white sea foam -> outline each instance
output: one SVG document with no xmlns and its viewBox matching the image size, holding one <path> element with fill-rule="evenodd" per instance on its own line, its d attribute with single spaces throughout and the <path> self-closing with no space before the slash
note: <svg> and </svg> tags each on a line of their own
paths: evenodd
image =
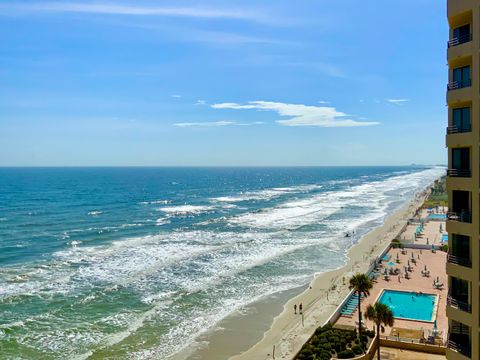
<svg viewBox="0 0 480 360">
<path fill-rule="evenodd" d="M 260 200 L 267 200 L 279 197 L 286 194 L 298 193 L 307 192 L 320 189 L 323 186 L 314 184 L 312 185 L 303 185 L 288 187 L 279 187 L 268 189 L 253 191 L 245 192 L 230 196 L 226 196 L 216 197 L 209 199 L 213 202 L 228 203 L 232 203 L 245 201 Z"/>
<path fill-rule="evenodd" d="M 87 213 L 88 215 L 93 216 L 98 216 L 102 214 L 104 212 L 96 210 L 95 211 L 91 211 Z"/>
<path fill-rule="evenodd" d="M 233 225 L 267 229 L 293 229 L 303 226 L 317 223 L 338 212 L 345 207 L 360 206 L 366 206 L 373 209 L 384 208 L 387 204 L 387 192 L 393 192 L 404 196 L 409 193 L 413 196 L 416 190 L 424 188 L 443 173 L 445 169 L 434 168 L 411 174 L 393 177 L 385 180 L 354 186 L 341 191 L 326 192 L 304 199 L 289 201 L 272 208 L 268 208 L 255 212 L 250 212 L 233 218 L 229 221 Z"/>
<path fill-rule="evenodd" d="M 153 201 L 144 201 L 139 203 L 139 204 L 144 205 L 151 205 L 164 204 L 166 205 L 171 203 L 171 201 L 169 200 L 155 200 Z"/>
<path fill-rule="evenodd" d="M 208 213 L 214 211 L 215 208 L 212 206 L 189 205 L 179 205 L 177 206 L 172 206 L 160 208 L 158 210 L 163 212 L 171 216 L 192 216 L 204 213 Z"/>
<path fill-rule="evenodd" d="M 156 226 L 160 226 L 168 224 L 171 222 L 168 218 L 158 218 L 156 221 Z"/>
</svg>

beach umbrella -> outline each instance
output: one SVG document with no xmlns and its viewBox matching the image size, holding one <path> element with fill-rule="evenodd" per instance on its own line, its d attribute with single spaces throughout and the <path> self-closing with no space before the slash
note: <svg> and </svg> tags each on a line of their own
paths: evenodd
<svg viewBox="0 0 480 360">
<path fill-rule="evenodd" d="M 438 329 L 437 328 L 437 323 L 436 319 L 435 319 L 433 327 L 433 332 L 434 336 L 437 336 Z"/>
<path fill-rule="evenodd" d="M 425 264 L 424 269 L 425 273 L 427 270 L 427 265 Z"/>
<path fill-rule="evenodd" d="M 410 260 L 407 260 L 407 266 L 410 267 Z"/>
<path fill-rule="evenodd" d="M 414 254 L 412 250 L 411 258 L 414 259 Z"/>
<path fill-rule="evenodd" d="M 388 275 L 388 272 L 386 268 L 384 270 L 384 275 Z"/>
<path fill-rule="evenodd" d="M 436 282 L 439 283 L 440 283 L 439 278 L 439 276 L 437 276 Z"/>
</svg>

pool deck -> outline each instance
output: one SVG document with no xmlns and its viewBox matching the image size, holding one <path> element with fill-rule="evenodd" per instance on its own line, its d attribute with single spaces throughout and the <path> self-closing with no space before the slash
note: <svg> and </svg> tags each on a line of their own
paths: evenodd
<svg viewBox="0 0 480 360">
<path fill-rule="evenodd" d="M 411 351 L 401 349 L 397 349 L 382 347 L 380 351 L 382 360 L 444 360 L 447 358 L 443 355 L 438 355 L 432 354 L 422 353 Z M 376 356 L 373 358 L 376 359 Z"/>
<path fill-rule="evenodd" d="M 389 281 L 385 280 L 383 275 L 377 278 L 369 297 L 363 300 L 361 307 L 363 314 L 368 305 L 376 301 L 383 290 L 386 289 L 413 292 L 419 292 L 438 295 L 436 309 L 436 318 L 438 331 L 444 334 L 448 326 L 448 321 L 446 315 L 446 301 L 448 285 L 446 271 L 446 253 L 439 251 L 433 253 L 429 250 L 417 250 L 407 249 L 407 254 L 402 256 L 401 249 L 392 249 L 388 252 L 394 262 L 398 253 L 401 262 L 397 266 L 403 275 L 403 267 L 407 265 L 407 260 L 411 259 L 412 250 L 416 259 L 421 256 L 416 265 L 411 263 L 414 271 L 410 273 L 411 279 L 401 278 L 399 283 L 398 276 L 392 275 Z M 426 337 L 428 330 L 433 330 L 433 323 L 414 320 L 395 319 L 394 327 L 399 328 L 417 330 L 425 330 Z M 358 319 L 358 309 L 356 309 L 351 317 L 341 316 L 336 324 L 340 325 L 355 326 Z M 437 275 L 444 286 L 442 290 L 435 289 L 432 284 Z M 421 272 L 426 264 L 430 273 L 430 277 L 424 277 Z M 374 329 L 374 324 L 364 318 L 363 320 L 369 329 Z M 392 329 L 387 326 L 384 335 L 397 335 L 391 333 Z M 380 268 L 382 273 L 384 268 Z"/>
<path fill-rule="evenodd" d="M 447 234 L 446 229 L 446 220 L 429 220 L 424 223 L 424 230 L 421 236 L 415 239 L 414 235 L 419 224 L 420 223 L 412 223 L 408 225 L 403 233 L 401 234 L 400 239 L 402 243 L 409 244 L 421 244 L 425 245 L 427 244 L 442 245 L 442 235 Z M 429 214 L 426 209 L 421 209 L 416 219 L 418 222 L 421 219 L 426 220 Z M 445 213 L 448 211 L 447 208 L 439 208 L 440 213 Z M 439 230 L 441 226 L 442 231 Z"/>
</svg>

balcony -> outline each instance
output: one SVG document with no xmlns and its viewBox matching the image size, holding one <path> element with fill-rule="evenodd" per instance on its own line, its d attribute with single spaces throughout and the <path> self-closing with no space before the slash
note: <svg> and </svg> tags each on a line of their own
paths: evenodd
<svg viewBox="0 0 480 360">
<path fill-rule="evenodd" d="M 451 221 L 455 221 L 467 223 L 471 223 L 472 219 L 472 215 L 470 211 L 453 212 L 453 211 L 447 213 L 447 219 Z"/>
<path fill-rule="evenodd" d="M 467 80 L 457 81 L 453 81 L 449 83 L 448 82 L 447 89 L 449 91 L 465 88 L 471 86 L 471 79 L 465 79 Z"/>
<path fill-rule="evenodd" d="M 471 41 L 472 39 L 472 34 L 466 34 L 468 35 L 463 35 L 458 37 L 452 38 L 452 39 L 448 41 L 448 48 L 454 47 Z"/>
<path fill-rule="evenodd" d="M 471 170 L 469 169 L 448 169 L 447 172 L 447 176 L 452 177 L 471 177 Z"/>
<path fill-rule="evenodd" d="M 457 300 L 450 294 L 448 294 L 447 301 L 447 305 L 458 309 L 466 312 L 471 313 L 471 305 L 465 302 L 458 300 Z"/>
<path fill-rule="evenodd" d="M 471 268 L 472 264 L 471 260 L 468 258 L 463 257 L 459 256 L 453 255 L 450 253 L 448 254 L 447 255 L 447 261 L 448 263 L 460 266 Z"/>
<path fill-rule="evenodd" d="M 471 132 L 472 130 L 471 124 L 468 124 L 464 125 L 460 126 L 462 127 L 455 126 L 455 125 L 447 127 L 447 134 L 451 134 L 466 133 Z"/>
<path fill-rule="evenodd" d="M 453 340 L 450 336 L 449 339 L 447 343 L 447 347 L 453 351 L 457 352 L 463 355 L 468 358 L 471 358 L 471 345 L 455 340 Z"/>
</svg>

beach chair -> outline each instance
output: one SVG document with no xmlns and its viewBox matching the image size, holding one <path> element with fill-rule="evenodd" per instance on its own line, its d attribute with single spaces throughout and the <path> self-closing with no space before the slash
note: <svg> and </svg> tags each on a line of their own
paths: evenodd
<svg viewBox="0 0 480 360">
<path fill-rule="evenodd" d="M 389 281 L 390 279 L 390 275 L 386 274 L 385 273 L 384 278 L 385 281 Z"/>
</svg>

